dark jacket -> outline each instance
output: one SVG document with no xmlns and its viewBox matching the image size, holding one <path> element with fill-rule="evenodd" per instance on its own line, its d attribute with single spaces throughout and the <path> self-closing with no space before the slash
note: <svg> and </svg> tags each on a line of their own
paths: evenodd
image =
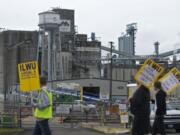
<svg viewBox="0 0 180 135">
<path fill-rule="evenodd" d="M 157 92 L 156 97 L 156 104 L 157 106 L 156 115 L 165 115 L 166 113 L 166 92 L 165 92 L 162 90 L 161 90 Z"/>
<path fill-rule="evenodd" d="M 141 135 L 148 134 L 150 129 L 150 93 L 149 89 L 148 89 L 142 85 L 136 90 L 136 91 L 133 96 L 131 100 L 130 101 L 130 102 L 132 106 L 131 110 L 134 115 L 132 131 L 132 134 Z"/>
<path fill-rule="evenodd" d="M 133 96 L 130 102 L 131 104 L 131 112 L 136 116 L 145 117 L 149 117 L 150 113 L 150 93 L 149 89 L 142 85 L 136 90 L 136 91 Z"/>
</svg>

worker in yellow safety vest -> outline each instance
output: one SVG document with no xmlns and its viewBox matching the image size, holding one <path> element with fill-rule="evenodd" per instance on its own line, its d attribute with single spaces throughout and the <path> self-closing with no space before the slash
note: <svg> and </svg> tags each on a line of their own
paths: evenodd
<svg viewBox="0 0 180 135">
<path fill-rule="evenodd" d="M 36 117 L 36 122 L 35 127 L 33 133 L 33 135 L 51 135 L 51 132 L 49 126 L 48 120 L 52 118 L 52 93 L 49 91 L 48 90 L 46 84 L 47 86 L 47 81 L 46 77 L 40 77 L 40 79 L 41 89 L 36 93 L 37 98 L 33 100 L 34 114 L 35 119 Z"/>
</svg>

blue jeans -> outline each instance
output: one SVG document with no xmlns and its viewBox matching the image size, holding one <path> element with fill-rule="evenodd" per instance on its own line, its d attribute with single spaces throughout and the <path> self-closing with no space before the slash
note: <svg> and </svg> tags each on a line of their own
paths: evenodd
<svg viewBox="0 0 180 135">
<path fill-rule="evenodd" d="M 48 119 L 44 119 L 46 120 L 39 120 L 41 121 L 36 120 L 36 124 L 33 132 L 33 135 L 51 135 L 51 133 L 48 122 Z"/>
</svg>

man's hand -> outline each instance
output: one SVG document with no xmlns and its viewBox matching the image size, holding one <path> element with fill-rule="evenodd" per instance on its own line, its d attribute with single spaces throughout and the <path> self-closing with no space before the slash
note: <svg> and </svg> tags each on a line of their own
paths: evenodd
<svg viewBox="0 0 180 135">
<path fill-rule="evenodd" d="M 129 96 L 126 102 L 126 104 L 130 104 L 130 103 L 132 99 L 131 95 L 130 98 Z"/>
<path fill-rule="evenodd" d="M 32 107 L 37 107 L 38 106 L 37 103 L 32 102 Z"/>
</svg>

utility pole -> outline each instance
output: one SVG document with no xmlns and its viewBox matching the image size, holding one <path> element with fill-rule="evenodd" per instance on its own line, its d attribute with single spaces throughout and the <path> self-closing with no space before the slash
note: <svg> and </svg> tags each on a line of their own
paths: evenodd
<svg viewBox="0 0 180 135">
<path fill-rule="evenodd" d="M 109 42 L 110 44 L 110 66 L 109 70 L 110 68 L 109 73 L 110 80 L 109 89 L 109 95 L 110 109 L 112 105 L 112 54 L 113 44 L 115 44 L 111 41 Z"/>
</svg>

